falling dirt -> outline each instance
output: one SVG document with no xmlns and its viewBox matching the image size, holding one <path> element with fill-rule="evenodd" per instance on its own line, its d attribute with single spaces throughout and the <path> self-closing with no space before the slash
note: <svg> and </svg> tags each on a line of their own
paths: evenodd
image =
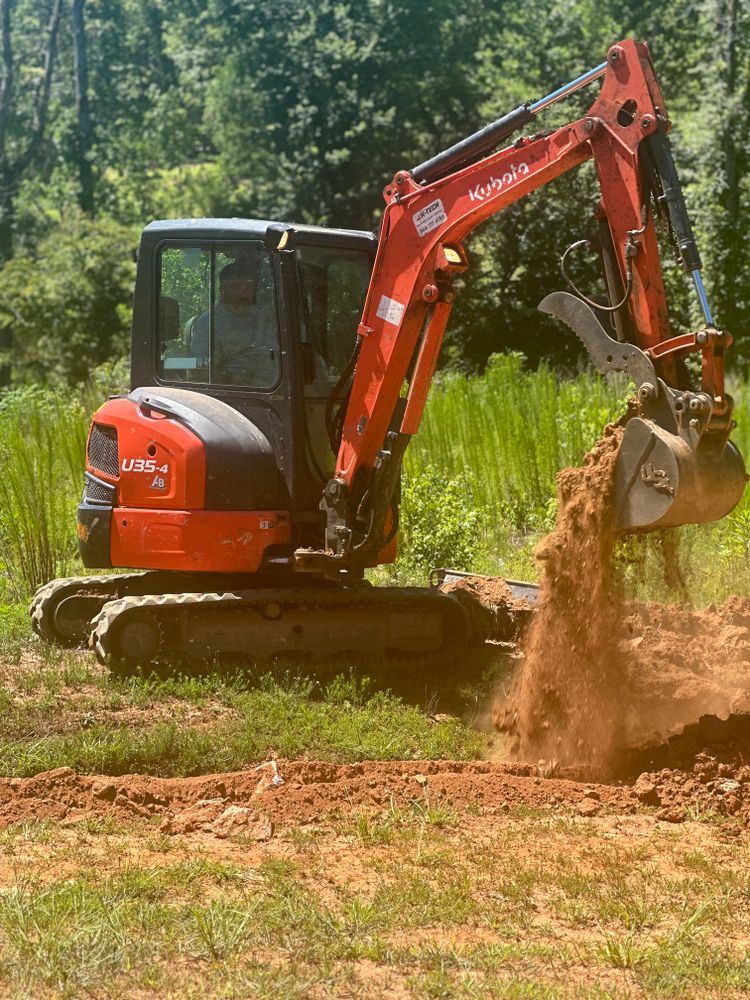
<svg viewBox="0 0 750 1000">
<path fill-rule="evenodd" d="M 664 778 L 671 766 L 691 773 L 697 757 L 741 768 L 750 758 L 750 611 L 750 600 L 733 596 L 721 606 L 693 612 L 684 606 L 626 603 L 612 569 L 615 536 L 611 497 L 622 427 L 610 426 L 580 468 L 565 469 L 558 477 L 558 516 L 555 530 L 541 543 L 536 554 L 544 568 L 535 613 L 523 643 L 523 659 L 509 695 L 497 699 L 492 713 L 496 727 L 513 735 L 513 756 L 568 773 L 631 778 L 651 768 L 661 766 L 664 809 L 681 809 L 685 795 L 695 793 L 696 781 Z M 665 576 L 683 601 L 686 595 L 670 536 L 662 540 Z M 750 787 L 747 805 L 741 795 L 734 811 L 750 815 Z M 673 786 L 683 788 L 679 796 L 667 790 Z"/>
<path fill-rule="evenodd" d="M 622 428 L 611 425 L 580 467 L 563 470 L 558 477 L 558 514 L 556 528 L 538 547 L 536 556 L 544 565 L 536 611 L 524 644 L 524 659 L 509 700 L 497 702 L 493 713 L 496 726 L 515 734 L 515 753 L 521 760 L 553 759 L 563 765 L 589 766 L 595 772 L 610 773 L 625 739 L 622 706 L 626 688 L 620 646 L 624 628 L 618 598 L 611 585 L 611 559 L 615 537 L 610 501 Z"/>
</svg>

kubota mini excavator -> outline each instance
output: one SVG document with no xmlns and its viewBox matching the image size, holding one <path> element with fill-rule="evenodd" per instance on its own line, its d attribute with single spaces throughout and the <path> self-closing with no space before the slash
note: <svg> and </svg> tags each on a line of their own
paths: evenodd
<svg viewBox="0 0 750 1000">
<path fill-rule="evenodd" d="M 602 194 L 597 213 L 609 307 L 565 291 L 547 296 L 540 307 L 576 332 L 600 372 L 624 371 L 636 385 L 637 410 L 628 419 L 616 468 L 616 519 L 620 531 L 638 531 L 721 518 L 739 501 L 746 479 L 741 455 L 729 441 L 733 405 L 724 388 L 724 353 L 732 338 L 714 324 L 701 280 L 701 263 L 670 151 L 667 113 L 646 45 L 629 39 L 612 46 L 603 63 L 535 103 L 525 104 L 412 170 L 399 170 L 386 188 L 381 234 L 232 219 L 152 222 L 140 242 L 134 303 L 131 394 L 110 399 L 95 413 L 88 437 L 85 492 L 77 514 L 80 551 L 86 567 L 131 567 L 145 572 L 57 580 L 40 589 L 31 608 L 34 626 L 42 637 L 65 644 L 90 640 L 100 660 L 114 667 L 175 657 L 188 663 L 217 658 L 383 651 L 403 655 L 456 651 L 468 633 L 465 610 L 437 589 L 373 588 L 362 580 L 365 568 L 393 561 L 398 523 L 400 471 L 405 448 L 417 431 L 454 297 L 452 279 L 469 267 L 464 240 L 481 222 L 567 171 L 593 158 Z M 700 299 L 705 325 L 696 333 L 671 330 L 656 240 L 655 215 L 664 218 Z M 549 106 L 598 78 L 602 86 L 587 114 L 569 124 L 508 141 Z M 695 351 L 703 360 L 699 387 L 690 386 L 684 358 Z"/>
</svg>

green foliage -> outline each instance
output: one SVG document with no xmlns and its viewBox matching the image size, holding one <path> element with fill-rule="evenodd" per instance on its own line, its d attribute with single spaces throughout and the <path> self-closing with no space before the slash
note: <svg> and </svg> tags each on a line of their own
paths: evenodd
<svg viewBox="0 0 750 1000">
<path fill-rule="evenodd" d="M 26 600 L 41 583 L 70 571 L 76 563 L 75 509 L 82 488 L 86 431 L 86 418 L 81 404 L 62 395 L 27 388 L 0 396 L 0 569 L 0 595 L 4 592 L 13 600 Z"/>
<path fill-rule="evenodd" d="M 87 368 L 124 351 L 135 231 L 152 217 L 241 215 L 370 228 L 377 224 L 382 204 L 380 191 L 397 169 L 411 167 L 518 105 L 546 93 L 602 59 L 610 43 L 628 36 L 648 39 L 674 125 L 671 138 L 705 261 L 704 277 L 717 320 L 738 337 L 730 360 L 750 353 L 742 342 L 750 322 L 750 254 L 745 236 L 750 198 L 750 162 L 742 142 L 750 124 L 750 8 L 733 0 L 702 0 L 692 5 L 652 0 L 555 0 L 514 8 L 483 0 L 414 2 L 371 0 L 345 5 L 333 0 L 246 0 L 241 5 L 212 0 L 167 4 L 154 0 L 108 0 L 86 5 L 85 20 L 94 147 L 91 154 L 98 222 L 89 229 L 60 212 L 78 198 L 79 141 L 69 14 L 64 4 L 44 135 L 29 158 L 20 155 L 37 107 L 50 5 L 14 0 L 10 34 L 14 83 L 0 162 L 0 230 L 11 229 L 19 266 L 0 277 L 0 337 L 14 380 L 58 378 L 78 382 Z M 581 356 L 579 344 L 535 308 L 545 293 L 561 286 L 559 255 L 573 240 L 593 234 L 598 185 L 591 166 L 573 171 L 505 210 L 471 237 L 472 266 L 461 282 L 442 360 L 461 370 L 480 370 L 496 350 L 521 350 L 533 365 L 544 359 L 573 371 Z M 675 333 L 699 322 L 697 300 L 684 273 L 665 253 L 664 266 Z M 576 119 L 594 98 L 593 86 L 539 116 L 545 129 Z M 598 270 L 590 260 L 577 277 L 592 295 L 602 290 Z M 52 278 L 37 276 L 42 244 Z"/>
<path fill-rule="evenodd" d="M 555 475 L 564 466 L 579 463 L 588 449 L 595 443 L 604 425 L 622 414 L 628 388 L 622 380 L 607 381 L 597 376 L 582 375 L 573 380 L 561 379 L 543 364 L 536 372 L 525 370 L 521 355 L 493 355 L 483 377 L 469 377 L 449 373 L 433 390 L 422 427 L 407 455 L 407 471 L 412 480 L 426 469 L 437 469 L 445 480 L 460 475 L 475 508 L 482 511 L 480 530 L 486 539 L 494 539 L 503 525 L 521 529 L 538 528 L 549 523 L 549 505 L 555 493 Z"/>
<path fill-rule="evenodd" d="M 471 568 L 477 550 L 480 513 L 473 507 L 471 495 L 467 492 L 465 481 L 457 477 L 451 478 L 428 465 L 417 474 L 408 474 L 404 483 L 401 506 L 401 537 L 405 560 L 415 569 L 424 573 L 435 567 L 449 565 L 456 569 L 465 570 Z"/>
<path fill-rule="evenodd" d="M 347 226 L 371 225 L 373 215 L 380 207 L 378 193 L 397 168 L 413 164 L 436 152 L 435 136 L 444 146 L 465 134 L 467 108 L 476 110 L 482 95 L 472 63 L 494 17 L 483 0 L 467 0 L 458 8 L 448 0 L 434 0 L 416 16 L 410 3 L 370 0 L 347 6 L 331 0 L 303 3 L 287 0 L 271 4 L 250 0 L 229 12 L 223 11 L 219 30 L 227 56 L 211 82 L 206 97 L 206 117 L 233 200 L 241 211 Z M 425 32 L 423 17 L 429 18 L 430 29 Z M 197 30 L 189 36 L 200 46 Z"/>
<path fill-rule="evenodd" d="M 110 220 L 93 221 L 74 210 L 68 210 L 54 229 L 31 252 L 18 255 L 0 270 L 0 334 L 4 348 L 0 353 L 0 361 L 9 367 L 14 382 L 83 382 L 94 366 L 115 360 L 126 353 L 129 316 L 127 306 L 134 276 L 133 252 L 137 239 L 133 231 Z"/>
</svg>

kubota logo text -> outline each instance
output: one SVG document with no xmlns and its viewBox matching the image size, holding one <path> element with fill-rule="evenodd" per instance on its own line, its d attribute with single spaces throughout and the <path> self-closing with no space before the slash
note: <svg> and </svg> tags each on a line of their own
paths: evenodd
<svg viewBox="0 0 750 1000">
<path fill-rule="evenodd" d="M 500 177 L 496 177 L 491 175 L 486 183 L 479 183 L 474 188 L 469 190 L 470 200 L 482 202 L 493 194 L 514 183 L 520 177 L 529 174 L 529 167 L 527 163 L 523 162 L 519 164 L 511 164 L 506 172 Z"/>
</svg>

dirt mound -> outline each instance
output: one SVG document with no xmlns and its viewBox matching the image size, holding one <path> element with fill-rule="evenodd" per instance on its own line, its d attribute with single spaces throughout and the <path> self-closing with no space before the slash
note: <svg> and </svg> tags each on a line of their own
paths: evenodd
<svg viewBox="0 0 750 1000">
<path fill-rule="evenodd" d="M 642 804 L 658 807 L 657 818 L 679 823 L 687 818 L 702 818 L 712 813 L 727 816 L 737 816 L 746 826 L 750 825 L 750 765 L 737 762 L 731 763 L 721 762 L 709 753 L 698 753 L 690 771 L 667 769 L 641 774 L 632 789 Z"/>
<path fill-rule="evenodd" d="M 114 814 L 160 819 L 164 833 L 198 832 L 219 837 L 238 834 L 254 839 L 267 839 L 272 831 L 336 812 L 349 813 L 356 809 L 400 807 L 416 801 L 424 805 L 444 804 L 460 808 L 470 805 L 503 810 L 522 804 L 540 807 L 572 805 L 585 815 L 605 807 L 631 813 L 638 803 L 630 788 L 586 785 L 567 780 L 541 778 L 533 766 L 485 762 L 422 761 L 368 762 L 342 765 L 311 761 L 278 761 L 278 779 L 271 764 L 254 770 L 181 779 L 166 779 L 143 775 L 115 777 L 80 775 L 66 767 L 25 779 L 0 779 L 0 827 L 22 820 L 48 818 L 73 822 L 86 816 Z"/>
<path fill-rule="evenodd" d="M 623 624 L 616 593 L 612 590 L 610 566 L 615 534 L 610 501 L 622 428 L 610 425 L 594 449 L 587 455 L 582 467 L 563 470 L 558 477 L 558 514 L 556 528 L 540 545 L 535 555 L 544 565 L 536 612 L 524 645 L 524 660 L 509 700 L 496 704 L 493 715 L 496 726 L 513 733 L 516 739 L 515 753 L 522 759 L 552 758 L 563 764 L 587 765 L 603 773 L 611 769 L 623 741 L 622 705 L 625 688 L 619 646 Z"/>
<path fill-rule="evenodd" d="M 518 635 L 521 630 L 531 620 L 532 608 L 527 599 L 515 597 L 508 583 L 503 578 L 482 576 L 468 576 L 450 583 L 442 584 L 440 588 L 443 593 L 450 594 L 464 606 L 468 613 L 471 629 L 474 634 L 512 639 Z"/>
</svg>

